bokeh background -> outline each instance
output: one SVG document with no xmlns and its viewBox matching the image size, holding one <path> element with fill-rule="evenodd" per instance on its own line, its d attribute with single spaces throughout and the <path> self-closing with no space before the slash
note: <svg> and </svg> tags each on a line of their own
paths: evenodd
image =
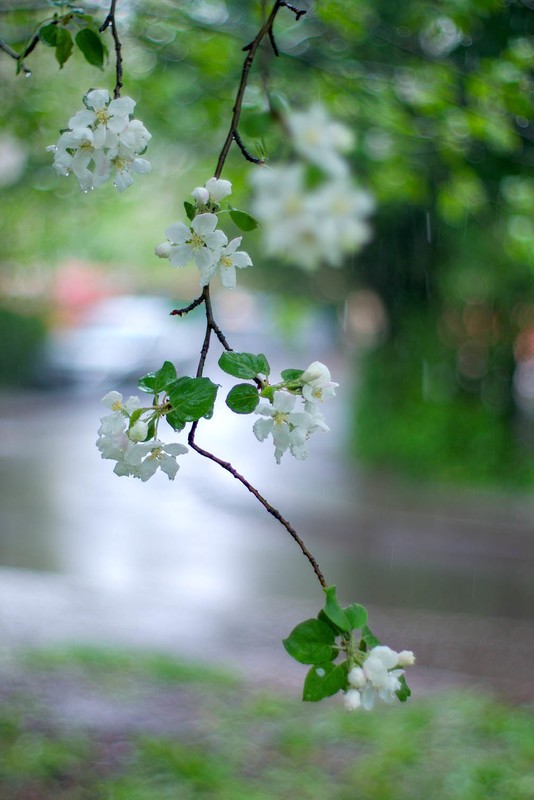
<svg viewBox="0 0 534 800">
<path fill-rule="evenodd" d="M 212 174 L 228 125 L 244 53 L 260 24 L 262 4 L 212 0 L 137 3 L 119 1 L 117 18 L 124 47 L 124 92 L 137 100 L 136 114 L 154 135 L 147 154 L 154 168 L 120 196 L 111 185 L 85 195 L 74 180 L 56 176 L 47 151 L 90 87 L 114 87 L 113 63 L 100 73 L 76 52 L 60 71 L 52 50 L 41 45 L 26 59 L 32 76 L 16 75 L 14 61 L 0 52 L 0 428 L 0 607 L 4 756 L 0 756 L 0 784 L 8 798 L 324 797 L 528 798 L 534 794 L 532 704 L 534 512 L 534 204 L 532 104 L 533 14 L 527 0 L 455 0 L 446 5 L 426 0 L 303 3 L 309 12 L 300 20 L 283 8 L 276 25 L 280 59 L 264 46 L 250 78 L 240 129 L 248 148 L 275 161 L 290 157 L 289 146 L 267 104 L 303 109 L 318 101 L 356 134 L 350 158 L 356 180 L 376 196 L 372 243 L 338 269 L 323 267 L 311 273 L 263 254 L 260 231 L 245 235 L 255 266 L 241 274 L 235 292 L 214 290 L 215 314 L 235 350 L 266 352 L 275 370 L 326 361 L 341 388 L 324 410 L 333 432 L 312 438 L 308 461 L 274 463 L 269 444 L 255 441 L 249 422 L 226 411 L 221 396 L 214 419 L 200 427 L 198 441 L 230 461 L 283 511 L 306 539 L 343 601 L 367 604 L 378 636 L 393 647 L 417 651 L 412 707 L 365 717 L 340 717 L 333 703 L 309 710 L 295 704 L 305 669 L 287 659 L 280 640 L 323 602 L 313 575 L 287 536 L 230 477 L 190 453 L 172 485 L 160 474 L 147 485 L 114 477 L 94 447 L 103 394 L 112 389 L 135 393 L 135 377 L 172 359 L 183 374 L 191 374 L 203 335 L 201 311 L 180 320 L 167 313 L 197 296 L 196 270 L 175 270 L 152 254 L 168 224 L 183 218 L 183 200 Z M 0 38 L 19 51 L 54 8 L 37 2 L 28 8 L 1 0 Z M 234 147 L 222 176 L 232 180 L 234 206 L 248 208 L 250 166 Z M 103 4 L 86 4 L 99 20 L 106 14 Z"/>
</svg>

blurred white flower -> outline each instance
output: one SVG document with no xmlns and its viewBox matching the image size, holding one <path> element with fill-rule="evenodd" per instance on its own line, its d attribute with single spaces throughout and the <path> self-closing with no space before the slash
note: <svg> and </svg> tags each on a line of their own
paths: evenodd
<svg viewBox="0 0 534 800">
<path fill-rule="evenodd" d="M 263 242 L 267 254 L 281 257 L 308 271 L 316 270 L 322 263 L 336 267 L 342 266 L 344 259 L 358 250 L 372 238 L 368 218 L 374 207 L 373 199 L 369 193 L 357 187 L 349 177 L 325 177 L 324 181 L 312 189 L 306 188 L 306 171 L 303 163 L 283 166 L 266 167 L 257 170 L 250 176 L 253 188 L 252 213 L 261 222 Z"/>
<path fill-rule="evenodd" d="M 291 112 L 287 117 L 287 123 L 292 139 L 293 146 L 298 154 L 308 161 L 314 164 L 330 175 L 337 177 L 346 176 L 349 171 L 348 163 L 340 154 L 349 150 L 354 142 L 354 137 L 350 129 L 330 117 L 323 105 L 315 104 L 305 111 Z"/>
</svg>

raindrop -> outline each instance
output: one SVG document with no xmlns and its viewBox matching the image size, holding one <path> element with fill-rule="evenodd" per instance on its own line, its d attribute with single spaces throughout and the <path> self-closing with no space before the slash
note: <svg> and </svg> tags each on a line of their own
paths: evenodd
<svg viewBox="0 0 534 800">
<path fill-rule="evenodd" d="M 32 76 L 32 74 L 30 70 L 25 70 L 25 77 L 27 78 L 31 78 Z"/>
</svg>

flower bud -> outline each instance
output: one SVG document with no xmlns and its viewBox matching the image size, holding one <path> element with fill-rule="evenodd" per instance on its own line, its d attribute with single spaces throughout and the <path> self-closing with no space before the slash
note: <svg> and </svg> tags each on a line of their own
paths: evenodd
<svg viewBox="0 0 534 800">
<path fill-rule="evenodd" d="M 331 375 L 329 369 L 325 365 L 318 361 L 314 361 L 300 376 L 300 380 L 304 383 L 314 386 L 322 386 L 331 382 Z"/>
<path fill-rule="evenodd" d="M 401 666 L 410 666 L 415 664 L 415 657 L 413 652 L 405 650 L 399 653 L 398 658 L 398 664 Z"/>
<path fill-rule="evenodd" d="M 166 241 L 158 245 L 155 249 L 155 254 L 160 258 L 169 258 L 172 246 L 170 242 Z"/>
<path fill-rule="evenodd" d="M 145 440 L 148 432 L 148 426 L 146 422 L 139 420 L 129 429 L 128 434 L 129 439 L 133 442 L 141 442 Z"/>
<path fill-rule="evenodd" d="M 348 681 L 351 686 L 357 689 L 363 688 L 367 682 L 365 674 L 361 667 L 353 667 L 348 674 Z"/>
<path fill-rule="evenodd" d="M 205 205 L 208 203 L 210 195 L 208 189 L 201 187 L 197 187 L 190 193 L 198 205 Z"/>
<path fill-rule="evenodd" d="M 209 196 L 212 201 L 219 204 L 225 197 L 231 194 L 232 188 L 231 182 L 223 179 L 217 179 L 214 177 L 208 180 L 205 185 L 206 189 L 209 193 Z"/>
<path fill-rule="evenodd" d="M 347 711 L 353 711 L 358 709 L 361 705 L 361 696 L 358 690 L 353 688 L 348 690 L 344 695 L 344 706 Z"/>
</svg>

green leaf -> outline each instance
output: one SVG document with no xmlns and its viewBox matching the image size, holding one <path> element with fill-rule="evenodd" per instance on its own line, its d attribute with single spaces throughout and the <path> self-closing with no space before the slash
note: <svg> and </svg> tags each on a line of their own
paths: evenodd
<svg viewBox="0 0 534 800">
<path fill-rule="evenodd" d="M 281 376 L 283 380 L 287 382 L 292 381 L 298 380 L 299 377 L 303 374 L 304 370 L 296 369 L 286 369 L 281 372 Z"/>
<path fill-rule="evenodd" d="M 337 636 L 341 635 L 345 635 L 345 632 L 331 621 L 324 612 L 322 609 L 317 616 L 318 619 L 328 625 L 335 634 Z"/>
<path fill-rule="evenodd" d="M 261 353 L 256 356 L 256 357 L 261 365 L 258 371 L 259 374 L 262 374 L 268 377 L 270 373 L 270 365 L 265 355 Z"/>
<path fill-rule="evenodd" d="M 342 609 L 349 620 L 352 629 L 362 629 L 366 624 L 368 616 L 366 609 L 362 605 L 354 603 Z"/>
<path fill-rule="evenodd" d="M 319 664 L 334 660 L 339 650 L 332 646 L 335 641 L 335 634 L 329 626 L 317 619 L 309 619 L 297 625 L 283 642 L 286 651 L 295 659 L 301 663 L 308 664 Z"/>
<path fill-rule="evenodd" d="M 259 402 L 258 391 L 256 387 L 250 384 L 236 384 L 230 391 L 227 396 L 226 401 L 227 406 L 233 411 L 238 414 L 248 414 L 253 412 L 256 408 Z"/>
<path fill-rule="evenodd" d="M 147 374 L 138 380 L 138 388 L 142 391 L 156 395 L 165 390 L 170 383 L 176 380 L 177 374 L 174 366 L 170 361 L 165 361 L 162 367 L 156 372 Z"/>
<path fill-rule="evenodd" d="M 71 34 L 66 28 L 58 27 L 57 30 L 55 49 L 55 55 L 61 69 L 72 54 L 73 46 L 73 42 Z"/>
<path fill-rule="evenodd" d="M 335 694 L 346 687 L 347 681 L 347 661 L 335 666 L 332 662 L 325 662 L 320 665 L 313 666 L 308 672 L 305 680 L 303 692 L 303 700 L 315 702 Z"/>
<path fill-rule="evenodd" d="M 380 641 L 372 632 L 370 628 L 365 624 L 362 629 L 362 642 L 365 644 L 367 648 L 373 648 L 376 646 L 380 645 Z"/>
<path fill-rule="evenodd" d="M 100 35 L 93 29 L 86 27 L 78 32 L 75 37 L 76 44 L 83 54 L 88 63 L 103 70 L 104 60 L 104 51 Z"/>
<path fill-rule="evenodd" d="M 185 426 L 186 422 L 175 412 L 169 412 L 165 417 L 166 420 L 171 427 L 176 431 L 181 431 Z"/>
<path fill-rule="evenodd" d="M 187 201 L 184 201 L 184 206 L 188 219 L 191 221 L 195 218 L 197 210 L 194 204 L 191 203 Z"/>
<path fill-rule="evenodd" d="M 232 220 L 239 229 L 246 232 L 256 229 L 259 225 L 258 221 L 252 216 L 246 212 L 235 209 L 231 209 L 229 213 Z"/>
<path fill-rule="evenodd" d="M 220 357 L 218 363 L 220 368 L 225 372 L 236 377 L 246 379 L 253 379 L 260 373 L 267 376 L 270 372 L 270 368 L 266 358 L 263 354 L 255 355 L 248 353 L 239 353 L 231 351 L 226 351 Z"/>
<path fill-rule="evenodd" d="M 40 28 L 38 32 L 39 39 L 44 45 L 51 47 L 56 47 L 58 28 L 57 24 L 49 24 Z"/>
<path fill-rule="evenodd" d="M 203 417 L 209 418 L 212 414 L 218 388 L 209 378 L 203 377 L 198 378 L 182 377 L 169 384 L 166 388 L 175 413 L 183 422 L 195 421 Z"/>
<path fill-rule="evenodd" d="M 141 408 L 140 409 L 136 409 L 131 413 L 130 417 L 129 428 L 130 428 L 140 419 L 143 414 L 145 410 L 145 409 Z"/>
<path fill-rule="evenodd" d="M 343 632 L 350 633 L 352 629 L 350 621 L 344 611 L 339 604 L 336 597 L 336 586 L 326 587 L 325 591 L 327 598 L 323 611 L 326 616 Z"/>
<path fill-rule="evenodd" d="M 401 702 L 405 702 L 411 695 L 411 690 L 408 685 L 403 674 L 399 679 L 400 685 L 401 683 L 401 688 L 395 693 L 398 698 Z"/>
</svg>

